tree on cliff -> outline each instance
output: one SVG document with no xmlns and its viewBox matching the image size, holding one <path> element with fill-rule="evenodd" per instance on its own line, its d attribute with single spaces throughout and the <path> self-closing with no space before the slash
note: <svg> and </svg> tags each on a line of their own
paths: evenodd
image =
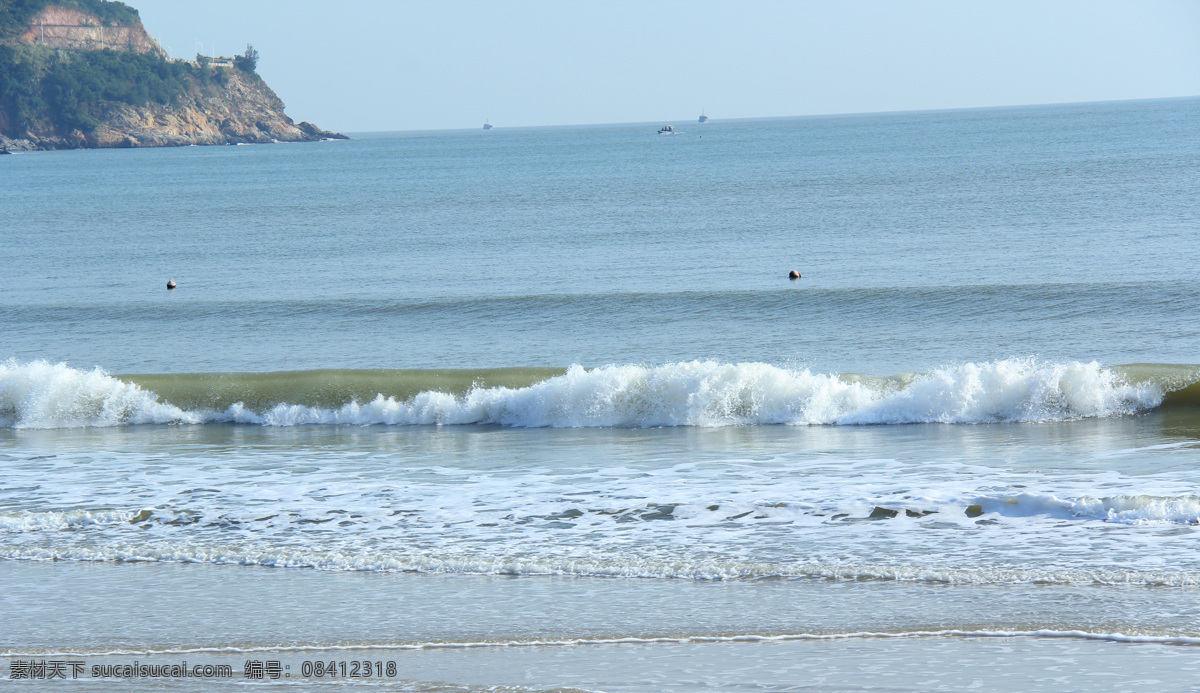
<svg viewBox="0 0 1200 693">
<path fill-rule="evenodd" d="M 245 52 L 241 55 L 234 57 L 234 63 L 237 68 L 248 73 L 255 73 L 259 55 L 258 51 L 254 49 L 251 44 L 247 44 Z"/>
<path fill-rule="evenodd" d="M 60 51 L 34 46 L 0 46 L 0 123 L 8 122 L 18 133 L 26 129 L 91 132 L 98 124 L 106 103 L 119 103 L 139 107 L 151 101 L 167 106 L 190 89 L 198 71 L 182 62 L 168 61 L 158 56 L 109 51 Z"/>
<path fill-rule="evenodd" d="M 197 51 L 196 60 L 196 64 L 198 65 L 201 82 L 204 86 L 208 86 L 210 79 L 210 72 L 209 67 L 211 63 L 211 58 Z"/>
</svg>

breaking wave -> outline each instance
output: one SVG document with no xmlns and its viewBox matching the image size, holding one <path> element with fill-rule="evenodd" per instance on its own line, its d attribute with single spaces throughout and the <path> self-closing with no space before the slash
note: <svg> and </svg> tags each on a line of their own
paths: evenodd
<svg viewBox="0 0 1200 693">
<path fill-rule="evenodd" d="M 953 365 L 922 373 L 879 377 L 826 374 L 759 363 L 680 362 L 656 366 L 612 365 L 590 369 L 576 365 L 566 369 L 501 369 L 486 371 L 314 371 L 260 374 L 210 374 L 115 377 L 101 369 L 79 370 L 60 363 L 7 361 L 0 365 L 0 426 L 14 428 L 102 427 L 135 424 L 238 423 L 277 426 L 312 424 L 387 425 L 438 424 L 495 424 L 520 427 L 637 427 L 682 426 L 1039 422 L 1126 415 L 1161 405 L 1194 405 L 1200 368 L 1189 366 L 1136 366 L 1105 368 L 1094 362 L 1042 362 L 1032 357 Z"/>
<path fill-rule="evenodd" d="M 1101 497 L 1087 496 L 1062 498 L 1047 494 L 1022 493 L 1011 495 L 980 497 L 972 508 L 972 514 L 977 511 L 981 514 L 993 513 L 1008 517 L 1022 517 L 1043 516 L 1062 519 L 1095 520 L 1118 524 L 1141 524 L 1158 523 L 1200 525 L 1200 496 L 1192 494 L 1159 496 L 1146 494 L 1105 496 Z"/>
</svg>

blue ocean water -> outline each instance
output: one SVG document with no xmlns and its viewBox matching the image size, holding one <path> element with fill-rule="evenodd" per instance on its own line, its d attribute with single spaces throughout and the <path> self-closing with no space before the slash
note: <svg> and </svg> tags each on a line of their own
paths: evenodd
<svg viewBox="0 0 1200 693">
<path fill-rule="evenodd" d="M 233 663 L 260 655 L 286 661 L 384 657 L 399 664 L 398 689 L 765 690 L 960 686 L 972 670 L 993 690 L 1064 690 L 1103 674 L 1118 687 L 1185 687 L 1195 676 L 1170 644 L 1197 643 L 1200 355 L 1198 98 L 998 109 L 681 123 L 666 137 L 652 124 L 363 134 L 348 142 L 18 154 L 0 159 L 0 613 L 4 659 L 72 655 L 97 663 L 174 658 Z M 1039 657 L 1060 662 L 1063 674 L 1042 672 Z"/>
<path fill-rule="evenodd" d="M 1195 101 L 1182 100 L 1009 109 L 680 124 L 677 136 L 657 136 L 648 125 L 384 134 L 308 145 L 40 153 L 6 160 L 0 200 L 6 356 L 102 366 L 114 372 L 266 371 L 317 368 L 461 368 L 661 363 L 699 359 L 803 364 L 818 370 L 884 375 L 942 365 L 1031 355 L 1110 362 L 1193 362 L 1194 304 L 1196 151 Z M 174 293 L 159 291 L 170 276 L 181 283 Z M 804 274 L 800 282 L 779 281 L 793 268 Z"/>
</svg>

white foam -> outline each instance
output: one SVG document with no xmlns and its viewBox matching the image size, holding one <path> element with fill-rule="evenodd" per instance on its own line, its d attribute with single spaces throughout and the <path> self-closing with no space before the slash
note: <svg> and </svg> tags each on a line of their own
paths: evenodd
<svg viewBox="0 0 1200 693">
<path fill-rule="evenodd" d="M 22 533 L 40 531 L 52 531 L 71 530 L 80 528 L 118 525 L 129 522 L 136 514 L 132 512 L 112 510 L 99 511 L 77 510 L 34 512 L 23 511 L 0 513 L 0 533 Z"/>
<path fill-rule="evenodd" d="M 6 426 L 40 428 L 120 425 L 124 424 L 230 422 L 277 426 L 313 424 L 497 424 L 525 427 L 611 427 L 851 424 L 1037 422 L 1120 415 L 1158 406 L 1163 394 L 1151 385 L 1130 385 L 1095 362 L 1043 363 L 1031 358 L 942 367 L 899 387 L 886 380 L 868 382 L 757 363 L 724 364 L 711 361 L 682 362 L 658 366 L 612 365 L 589 370 L 575 364 L 566 373 L 523 388 L 477 388 L 462 396 L 428 390 L 405 402 L 381 395 L 366 403 L 351 402 L 334 409 L 280 403 L 265 411 L 254 411 L 239 403 L 222 412 L 183 410 L 134 385 L 111 377 L 101 370 L 84 371 L 42 361 L 23 364 L 10 360 L 0 366 L 0 423 Z"/>
<path fill-rule="evenodd" d="M 277 548 L 241 548 L 193 543 L 174 544 L 166 542 L 49 548 L 35 547 L 0 549 L 0 559 L 46 561 L 203 563 L 356 572 L 640 578 L 715 581 L 768 578 L 801 578 L 825 580 L 933 583 L 975 585 L 1012 584 L 1075 584 L 1190 587 L 1200 586 L 1200 575 L 1185 571 L 1126 570 L 1098 568 L 947 567 L 793 562 L 775 563 L 728 560 L 664 560 L 634 556 L 585 558 L 538 556 L 496 556 L 461 554 L 419 554 Z"/>
<path fill-rule="evenodd" d="M 56 428 L 155 423 L 200 423 L 205 418 L 161 402 L 154 394 L 143 390 L 135 384 L 127 383 L 112 377 L 99 368 L 88 371 L 77 370 L 61 363 L 52 364 L 42 360 L 21 364 L 12 359 L 0 364 L 0 426 L 23 428 Z"/>
<path fill-rule="evenodd" d="M 978 502 L 983 511 L 1013 517 L 1028 517 L 1042 515 L 1067 519 L 1088 519 L 1123 524 L 1167 523 L 1172 524 L 1200 524 L 1200 495 L 1184 495 L 1165 496 L 1142 494 L 1096 497 L 1088 495 L 1075 498 L 1061 498 L 1052 494 L 1021 493 L 1009 495 L 979 497 Z"/>
</svg>

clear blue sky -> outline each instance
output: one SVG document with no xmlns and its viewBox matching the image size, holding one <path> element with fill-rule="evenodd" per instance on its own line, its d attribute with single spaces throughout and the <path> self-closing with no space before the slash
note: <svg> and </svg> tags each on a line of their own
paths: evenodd
<svg viewBox="0 0 1200 693">
<path fill-rule="evenodd" d="M 177 57 L 193 57 L 202 42 L 204 52 L 232 55 L 252 43 L 261 53 L 259 71 L 285 102 L 289 116 L 343 132 L 479 127 L 487 119 L 499 126 L 693 120 L 703 108 L 713 119 L 1092 101 L 1200 95 L 1200 0 L 903 0 L 549 1 L 250 0 L 124 0 L 139 9 L 146 28 Z"/>
</svg>

